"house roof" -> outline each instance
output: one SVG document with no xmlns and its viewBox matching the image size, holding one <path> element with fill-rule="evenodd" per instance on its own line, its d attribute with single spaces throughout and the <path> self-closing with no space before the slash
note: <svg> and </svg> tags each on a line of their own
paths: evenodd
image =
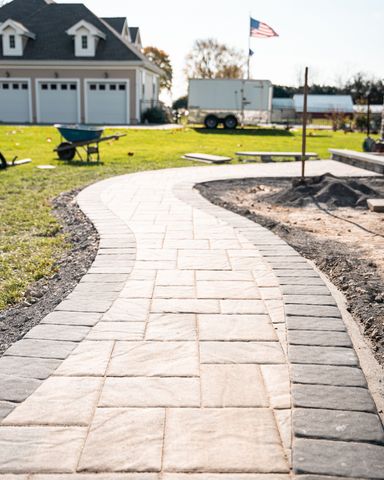
<svg viewBox="0 0 384 480">
<path fill-rule="evenodd" d="M 273 98 L 272 101 L 272 108 L 276 110 L 283 109 L 283 110 L 288 109 L 294 109 L 294 103 L 292 98 Z"/>
<path fill-rule="evenodd" d="M 130 34 L 131 38 L 131 40 L 134 44 L 137 40 L 137 39 L 139 32 L 139 28 L 137 27 L 129 27 Z"/>
<path fill-rule="evenodd" d="M 308 95 L 308 113 L 344 112 L 342 113 L 353 113 L 353 103 L 351 95 Z M 304 95 L 299 94 L 295 94 L 293 98 L 295 109 L 297 113 L 303 113 Z"/>
<path fill-rule="evenodd" d="M 25 48 L 23 57 L 4 57 L 0 49 L 0 60 L 37 61 L 66 61 L 83 62 L 84 58 L 76 57 L 73 44 L 73 39 L 65 32 L 81 20 L 83 20 L 91 24 L 105 35 L 105 40 L 99 42 L 95 56 L 86 61 L 135 61 L 142 62 L 153 71 L 161 74 L 161 70 L 150 62 L 143 54 L 126 40 L 113 28 L 105 21 L 95 15 L 84 5 L 79 3 L 65 4 L 54 3 L 50 0 L 14 0 L 0 8 L 0 23 L 4 22 L 9 19 L 22 23 L 28 30 L 36 34 L 36 39 L 28 42 Z"/>
<path fill-rule="evenodd" d="M 126 22 L 126 18 L 124 17 L 103 17 L 102 20 L 106 22 L 120 34 L 123 32 L 124 26 Z"/>
</svg>

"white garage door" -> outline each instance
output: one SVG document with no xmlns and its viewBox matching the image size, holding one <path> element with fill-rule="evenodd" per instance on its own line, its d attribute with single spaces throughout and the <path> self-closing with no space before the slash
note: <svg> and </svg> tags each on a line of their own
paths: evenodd
<svg viewBox="0 0 384 480">
<path fill-rule="evenodd" d="M 79 122 L 79 87 L 77 81 L 47 81 L 39 80 L 37 83 L 37 112 L 38 122 L 43 123 L 74 123 Z"/>
<path fill-rule="evenodd" d="M 8 123 L 26 123 L 31 121 L 30 116 L 30 84 L 26 81 L 20 81 L 4 79 L 0 79 L 0 121 Z"/>
<path fill-rule="evenodd" d="M 121 81 L 86 81 L 86 119 L 87 123 L 96 124 L 109 124 L 116 125 L 129 123 L 129 82 L 125 80 Z"/>
</svg>

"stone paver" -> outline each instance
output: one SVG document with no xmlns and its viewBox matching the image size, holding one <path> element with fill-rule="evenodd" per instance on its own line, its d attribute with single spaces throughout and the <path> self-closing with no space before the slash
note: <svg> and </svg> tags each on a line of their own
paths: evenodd
<svg viewBox="0 0 384 480">
<path fill-rule="evenodd" d="M 310 473 L 328 475 L 346 476 L 352 478 L 361 477 L 372 480 L 383 478 L 384 464 L 383 447 L 372 444 L 352 442 L 337 442 L 322 440 L 298 439 L 294 451 L 294 457 L 293 461 L 295 473 Z"/>
<path fill-rule="evenodd" d="M 283 454 L 279 436 L 273 416 L 270 410 L 264 409 L 247 409 L 224 408 L 220 409 L 170 409 L 167 416 L 164 453 L 164 466 L 166 471 L 177 471 L 182 472 L 195 471 L 218 472 L 251 472 L 266 473 L 271 472 L 281 473 L 288 472 L 289 468 Z"/>
<path fill-rule="evenodd" d="M 198 353 L 197 348 L 194 342 L 117 342 L 111 358 L 107 374 L 113 376 L 166 376 L 170 377 L 175 376 L 198 376 Z"/>
<path fill-rule="evenodd" d="M 22 427 L 0 426 L 0 473 L 37 473 L 57 471 L 65 473 L 75 472 L 77 462 L 86 434 L 86 429 L 77 427 Z"/>
<path fill-rule="evenodd" d="M 5 356 L 0 359 L 0 375 L 5 375 L 9 376 L 14 375 L 20 377 L 25 377 L 29 379 L 38 379 L 43 380 L 49 377 L 60 364 L 60 360 L 40 358 L 36 358 L 32 362 L 30 358 L 13 356 Z"/>
<path fill-rule="evenodd" d="M 205 407 L 269 407 L 269 401 L 259 366 L 253 364 L 241 365 L 214 365 L 201 365 L 201 372 L 202 405 Z"/>
<path fill-rule="evenodd" d="M 375 414 L 359 412 L 314 409 L 296 409 L 294 413 L 294 431 L 297 436 L 303 437 L 333 440 L 363 442 L 370 442 L 380 444 L 384 444 L 384 432 L 379 417 Z"/>
<path fill-rule="evenodd" d="M 107 379 L 104 385 L 101 398 L 99 404 L 102 407 L 191 407 L 200 406 L 200 383 L 197 378 L 165 377 L 136 377 L 114 378 L 112 377 Z"/>
<path fill-rule="evenodd" d="M 238 341 L 242 340 L 247 341 L 255 340 L 262 341 L 276 341 L 277 337 L 271 321 L 267 315 L 228 315 L 224 314 L 210 315 L 204 315 L 198 314 L 199 339 L 203 341 L 207 340 Z"/>
<path fill-rule="evenodd" d="M 133 409 L 107 408 L 109 409 L 97 409 L 79 464 L 79 471 L 112 472 L 126 471 L 137 472 L 156 472 L 161 470 L 162 449 L 165 414 L 164 410 L 159 408 Z"/>
<path fill-rule="evenodd" d="M 145 337 L 146 340 L 171 341 L 189 341 L 187 340 L 196 341 L 197 339 L 197 334 L 196 315 L 192 314 L 150 314 L 148 320 Z"/>
<path fill-rule="evenodd" d="M 209 203 L 193 189 L 194 183 L 222 178 L 296 175 L 299 170 L 295 163 L 179 169 L 140 173 L 105 180 L 83 190 L 78 198 L 81 207 L 100 232 L 100 247 L 95 262 L 72 293 L 0 359 L 0 452 L 0 480 L 286 480 L 383 479 L 383 429 L 338 308 L 325 283 L 307 261 L 274 234 L 251 221 Z M 326 161 L 307 163 L 308 174 L 362 175 L 360 169 Z"/>
<path fill-rule="evenodd" d="M 7 417 L 3 422 L 4 425 L 60 425 L 87 426 L 90 422 L 101 385 L 101 379 L 83 377 L 79 378 L 75 377 L 51 377 L 38 388 L 33 395 L 28 398 Z"/>
</svg>

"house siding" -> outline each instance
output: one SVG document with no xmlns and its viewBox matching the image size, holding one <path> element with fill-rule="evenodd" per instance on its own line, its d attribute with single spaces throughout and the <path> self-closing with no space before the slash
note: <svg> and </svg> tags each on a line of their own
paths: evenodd
<svg viewBox="0 0 384 480">
<path fill-rule="evenodd" d="M 130 119 L 130 124 L 137 124 L 140 120 L 140 113 L 137 109 L 137 98 L 136 79 L 137 77 L 136 68 L 125 69 L 99 68 L 80 69 L 73 67 L 68 67 L 64 69 L 58 66 L 35 68 L 15 68 L 15 66 L 6 67 L 0 66 L 0 77 L 9 77 L 9 81 L 13 78 L 23 78 L 31 80 L 32 110 L 32 119 L 33 123 L 37 123 L 36 98 L 36 80 L 41 78 L 54 80 L 69 79 L 73 80 L 77 78 L 80 82 L 80 116 L 81 122 L 85 122 L 85 97 L 84 80 L 89 79 L 98 79 L 102 80 L 115 79 L 129 80 L 130 89 L 129 93 L 130 97 L 130 109 L 129 113 Z"/>
</svg>

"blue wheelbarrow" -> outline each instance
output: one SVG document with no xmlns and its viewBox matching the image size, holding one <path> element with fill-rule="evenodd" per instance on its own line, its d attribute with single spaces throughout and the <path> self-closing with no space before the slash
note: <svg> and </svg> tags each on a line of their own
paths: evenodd
<svg viewBox="0 0 384 480">
<path fill-rule="evenodd" d="M 76 155 L 83 161 L 82 152 L 88 162 L 95 159 L 99 164 L 100 160 L 99 143 L 111 140 L 117 140 L 122 137 L 126 136 L 126 134 L 118 134 L 102 137 L 104 127 L 96 127 L 84 125 L 69 125 L 57 124 L 54 126 L 58 129 L 63 141 L 54 150 L 58 155 L 59 159 L 70 161 L 74 159 Z"/>
</svg>

